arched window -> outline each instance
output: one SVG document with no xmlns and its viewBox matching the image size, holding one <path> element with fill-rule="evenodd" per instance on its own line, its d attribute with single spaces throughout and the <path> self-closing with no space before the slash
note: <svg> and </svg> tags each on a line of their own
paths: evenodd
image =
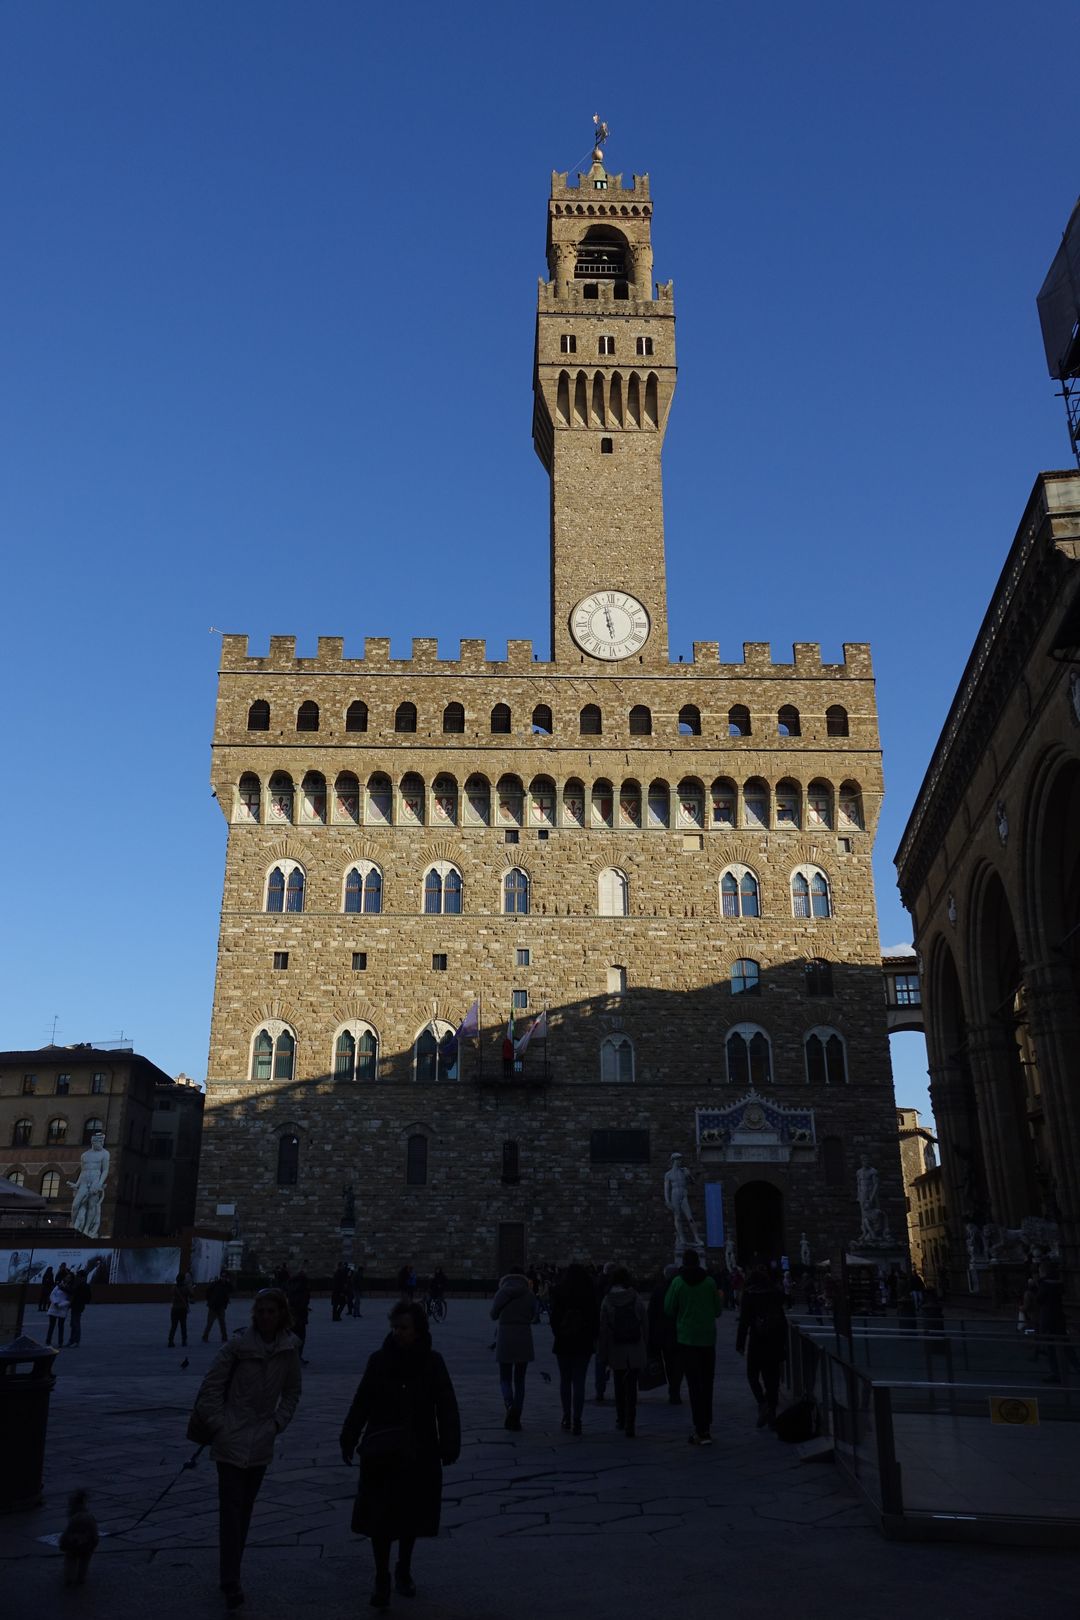
<svg viewBox="0 0 1080 1620">
<path fill-rule="evenodd" d="M 862 830 L 864 825 L 862 807 L 862 796 L 858 784 L 850 781 L 841 784 L 838 796 L 838 824 L 840 828 Z"/>
<path fill-rule="evenodd" d="M 310 771 L 305 774 L 301 787 L 301 822 L 309 824 L 325 824 L 327 799 L 325 778 L 320 772 Z"/>
<path fill-rule="evenodd" d="M 632 1082 L 634 1078 L 634 1053 L 632 1041 L 626 1035 L 617 1034 L 606 1037 L 602 1042 L 600 1050 L 601 1068 L 601 1082 Z"/>
<path fill-rule="evenodd" d="M 422 1186 L 427 1184 L 428 1154 L 428 1141 L 425 1135 L 415 1134 L 408 1137 L 406 1153 L 406 1184 L 412 1186 Z"/>
<path fill-rule="evenodd" d="M 799 918 L 827 919 L 831 914 L 831 904 L 828 880 L 822 869 L 811 866 L 802 866 L 793 873 L 791 881 L 792 908 L 793 916 Z"/>
<path fill-rule="evenodd" d="M 360 818 L 360 792 L 358 777 L 353 772 L 340 772 L 336 780 L 334 798 L 334 822 L 357 825 Z"/>
<path fill-rule="evenodd" d="M 295 1055 L 295 1038 L 289 1027 L 276 1020 L 271 1020 L 257 1031 L 252 1049 L 252 1080 L 289 1080 L 293 1078 Z"/>
<path fill-rule="evenodd" d="M 466 780 L 463 813 L 464 822 L 468 825 L 489 825 L 491 814 L 491 789 L 487 778 L 481 775 L 472 775 Z"/>
<path fill-rule="evenodd" d="M 258 776 L 250 772 L 246 772 L 240 778 L 237 801 L 237 820 L 241 822 L 259 823 L 261 816 L 261 785 Z"/>
<path fill-rule="evenodd" d="M 432 818 L 435 824 L 443 826 L 452 826 L 457 824 L 458 814 L 457 780 L 449 774 L 443 773 L 435 778 L 432 789 Z"/>
<path fill-rule="evenodd" d="M 293 784 L 291 776 L 283 772 L 276 772 L 270 777 L 269 788 L 269 822 L 278 824 L 291 823 L 293 814 Z"/>
<path fill-rule="evenodd" d="M 828 782 L 819 779 L 811 782 L 807 791 L 807 824 L 809 829 L 820 828 L 828 829 L 832 827 L 832 789 Z"/>
<path fill-rule="evenodd" d="M 349 705 L 346 712 L 345 725 L 346 732 L 368 732 L 368 707 L 362 700 L 356 700 Z"/>
<path fill-rule="evenodd" d="M 726 1040 L 728 1078 L 731 1083 L 755 1088 L 772 1081 L 770 1042 L 764 1030 L 754 1024 L 739 1024 L 729 1031 Z"/>
<path fill-rule="evenodd" d="M 248 712 L 247 727 L 248 731 L 268 731 L 270 726 L 270 706 L 267 700 L 257 700 L 251 704 Z"/>
<path fill-rule="evenodd" d="M 503 885 L 503 912 L 508 915 L 527 915 L 529 911 L 529 878 L 521 868 L 513 868 L 505 874 Z"/>
<path fill-rule="evenodd" d="M 341 1028 L 335 1038 L 333 1054 L 334 1079 L 347 1082 L 375 1080 L 377 1076 L 378 1060 L 378 1037 L 373 1028 L 365 1022 L 354 1021 Z"/>
<path fill-rule="evenodd" d="M 743 803 L 744 825 L 747 829 L 767 830 L 769 826 L 769 789 L 767 783 L 759 777 L 747 779 L 743 791 Z"/>
<path fill-rule="evenodd" d="M 51 1145 L 59 1145 L 66 1141 L 68 1127 L 66 1120 L 59 1118 L 54 1118 L 47 1123 L 46 1144 Z"/>
<path fill-rule="evenodd" d="M 24 1118 L 15 1121 L 12 1132 L 12 1147 L 23 1147 L 31 1144 L 33 1124 L 31 1119 Z"/>
<path fill-rule="evenodd" d="M 417 728 L 417 711 L 415 705 L 410 702 L 403 702 L 397 708 L 395 715 L 394 729 L 396 733 L 415 733 Z"/>
<path fill-rule="evenodd" d="M 506 704 L 499 703 L 492 708 L 490 719 L 490 731 L 494 734 L 510 734 L 512 721 L 511 710 Z"/>
<path fill-rule="evenodd" d="M 22 1187 L 25 1183 L 25 1174 L 21 1168 L 14 1167 L 5 1172 L 5 1179 L 9 1181 L 12 1185 Z"/>
<path fill-rule="evenodd" d="M 746 866 L 735 864 L 726 869 L 720 878 L 721 915 L 727 917 L 758 917 L 760 913 L 759 884 L 755 874 Z"/>
<path fill-rule="evenodd" d="M 647 826 L 653 830 L 667 829 L 670 822 L 670 788 L 668 782 L 658 778 L 649 784 L 647 795 Z"/>
<path fill-rule="evenodd" d="M 424 876 L 424 896 L 423 909 L 425 914 L 435 915 L 439 914 L 456 915 L 462 912 L 462 879 L 459 870 L 449 863 L 440 861 L 429 867 Z"/>
<path fill-rule="evenodd" d="M 680 709 L 678 719 L 678 730 L 681 735 L 692 735 L 696 736 L 701 734 L 701 718 L 699 709 L 694 704 L 687 704 Z"/>
<path fill-rule="evenodd" d="M 268 874 L 265 908 L 267 912 L 302 912 L 304 908 L 305 884 L 305 872 L 299 864 L 290 860 L 282 860 Z"/>
<path fill-rule="evenodd" d="M 105 1129 L 104 1121 L 96 1117 L 92 1117 L 85 1120 L 82 1130 L 82 1145 L 89 1146 L 93 1135 L 100 1133 L 104 1135 Z"/>
<path fill-rule="evenodd" d="M 821 997 L 831 997 L 833 993 L 833 979 L 832 964 L 824 959 L 813 958 L 806 961 L 804 969 L 805 979 L 805 992 L 808 996 Z"/>
<path fill-rule="evenodd" d="M 278 1186 L 289 1186 L 296 1185 L 298 1180 L 300 1139 L 294 1131 L 286 1131 L 279 1136 L 276 1175 L 276 1181 Z"/>
<path fill-rule="evenodd" d="M 792 705 L 783 705 L 778 712 L 778 734 L 782 736 L 797 737 L 801 735 L 801 723 L 798 709 Z"/>
<path fill-rule="evenodd" d="M 732 994 L 757 994 L 760 989 L 760 970 L 758 962 L 752 959 L 737 959 L 732 964 L 730 976 L 730 988 Z"/>
<path fill-rule="evenodd" d="M 602 735 L 602 717 L 600 708 L 596 705 L 590 704 L 582 708 L 579 719 L 579 730 L 581 735 Z"/>
<path fill-rule="evenodd" d="M 629 731 L 631 736 L 647 736 L 652 734 L 652 721 L 651 710 L 645 705 L 635 705 L 631 710 L 629 716 Z"/>
<path fill-rule="evenodd" d="M 729 712 L 728 721 L 728 731 L 730 736 L 751 736 L 751 722 L 749 710 L 745 705 L 738 704 L 732 707 Z"/>
<path fill-rule="evenodd" d="M 388 825 L 392 822 L 393 804 L 393 788 L 389 777 L 382 773 L 375 773 L 370 777 L 367 787 L 365 819 L 369 825 Z"/>
<path fill-rule="evenodd" d="M 842 1139 L 835 1136 L 826 1136 L 821 1143 L 821 1159 L 826 1186 L 843 1187 L 846 1182 L 845 1157 Z"/>
<path fill-rule="evenodd" d="M 798 783 L 786 778 L 777 785 L 775 799 L 776 827 L 798 829 L 801 823 L 800 789 Z"/>
<path fill-rule="evenodd" d="M 837 737 L 847 737 L 849 733 L 849 726 L 848 713 L 842 705 L 832 705 L 826 711 L 826 730 L 828 736 Z"/>
<path fill-rule="evenodd" d="M 624 917 L 628 915 L 628 883 L 626 875 L 618 869 L 606 868 L 598 876 L 598 911 L 601 916 Z"/>
<path fill-rule="evenodd" d="M 501 1179 L 504 1184 L 515 1185 L 519 1183 L 519 1150 L 517 1141 L 507 1140 L 502 1144 L 502 1170 Z"/>
<path fill-rule="evenodd" d="M 425 789 L 423 780 L 417 773 L 409 772 L 400 780 L 400 808 L 401 824 L 405 826 L 420 826 L 424 824 L 425 816 Z"/>
<path fill-rule="evenodd" d="M 810 1084 L 845 1084 L 847 1080 L 845 1047 L 843 1039 L 837 1031 L 826 1028 L 816 1028 L 807 1034 L 804 1044 L 807 1078 Z"/>
<path fill-rule="evenodd" d="M 298 732 L 319 732 L 319 705 L 313 701 L 307 700 L 300 705 L 297 713 L 296 728 Z"/>
<path fill-rule="evenodd" d="M 417 1082 L 453 1082 L 459 1079 L 458 1054 L 458 1044 L 452 1025 L 440 1020 L 428 1023 L 417 1037 L 414 1046 L 414 1077 Z"/>
<path fill-rule="evenodd" d="M 43 1198 L 50 1200 L 59 1198 L 61 1190 L 61 1176 L 56 1170 L 48 1170 L 42 1176 L 40 1192 Z"/>
<path fill-rule="evenodd" d="M 540 735 L 551 735 L 553 731 L 553 720 L 551 708 L 546 705 L 537 705 L 533 711 L 531 724 L 533 733 Z"/>
<path fill-rule="evenodd" d="M 382 909 L 382 875 L 378 866 L 365 860 L 358 862 L 346 872 L 343 909 L 346 914 L 352 913 L 380 914 Z"/>
<path fill-rule="evenodd" d="M 463 734 L 465 730 L 465 713 L 463 705 L 457 702 L 452 702 L 445 707 L 443 714 L 442 729 L 444 734 Z"/>
</svg>

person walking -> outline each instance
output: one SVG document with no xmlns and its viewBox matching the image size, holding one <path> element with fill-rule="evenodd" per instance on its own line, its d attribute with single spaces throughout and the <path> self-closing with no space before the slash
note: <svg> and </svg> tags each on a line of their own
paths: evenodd
<svg viewBox="0 0 1080 1620">
<path fill-rule="evenodd" d="M 298 1341 L 298 1350 L 302 1366 L 307 1364 L 304 1355 L 310 1312 L 311 1290 L 302 1263 L 298 1270 L 290 1276 L 285 1292 L 292 1317 L 294 1331 Z"/>
<path fill-rule="evenodd" d="M 91 1301 L 91 1289 L 84 1270 L 79 1270 L 72 1280 L 70 1290 L 70 1315 L 69 1348 L 79 1347 L 81 1343 L 81 1323 L 84 1310 Z"/>
<path fill-rule="evenodd" d="M 499 1367 L 500 1385 L 506 1411 L 504 1428 L 520 1432 L 527 1366 L 534 1358 L 532 1324 L 539 1319 L 538 1305 L 525 1274 L 521 1272 L 510 1272 L 502 1277 L 491 1307 L 490 1317 L 498 1323 L 496 1338 L 496 1357 Z"/>
<path fill-rule="evenodd" d="M 599 1308 L 592 1279 L 582 1265 L 572 1262 L 551 1290 L 549 1298 L 549 1319 L 553 1334 L 553 1350 L 559 1366 L 562 1415 L 561 1428 L 581 1436 L 584 1399 L 588 1365 L 595 1348 L 599 1330 Z"/>
<path fill-rule="evenodd" d="M 348 1312 L 351 1317 L 359 1319 L 361 1315 L 360 1306 L 362 1295 L 364 1274 L 362 1265 L 358 1264 L 351 1270 L 348 1288 Z"/>
<path fill-rule="evenodd" d="M 360 1475 L 351 1524 L 355 1533 L 371 1537 L 375 1575 L 370 1606 L 385 1610 L 391 1599 L 390 1557 L 394 1541 L 399 1546 L 394 1578 L 398 1593 L 411 1598 L 417 1594 L 411 1566 L 416 1538 L 438 1535 L 442 1492 L 442 1469 L 457 1461 L 461 1444 L 460 1421 L 454 1389 L 442 1356 L 433 1349 L 425 1311 L 414 1302 L 398 1301 L 389 1314 L 390 1331 L 381 1348 L 371 1354 L 339 1437 L 343 1461 L 349 1466 L 359 1446 Z"/>
<path fill-rule="evenodd" d="M 57 1336 L 57 1347 L 62 1348 L 64 1344 L 64 1328 L 69 1316 L 71 1305 L 70 1295 L 66 1283 L 57 1282 L 51 1291 L 48 1308 L 48 1322 L 46 1342 L 47 1347 L 52 1344 L 55 1329 Z"/>
<path fill-rule="evenodd" d="M 763 1268 L 757 1268 L 752 1274 L 743 1292 L 736 1339 L 736 1352 L 745 1353 L 747 1379 L 758 1406 L 757 1427 L 771 1426 L 776 1416 L 781 1368 L 786 1356 L 787 1342 L 787 1323 L 783 1294 Z"/>
<path fill-rule="evenodd" d="M 331 1281 L 331 1297 L 332 1321 L 336 1322 L 340 1321 L 348 1303 L 349 1269 L 348 1265 L 343 1261 L 338 1264 L 333 1274 Z"/>
<path fill-rule="evenodd" d="M 602 1354 L 615 1379 L 616 1429 L 622 1429 L 628 1438 L 635 1438 L 638 1378 L 646 1363 L 647 1306 L 632 1286 L 629 1271 L 618 1265 L 612 1274 L 612 1285 L 605 1297 L 600 1312 L 598 1355 Z"/>
<path fill-rule="evenodd" d="M 669 1285 L 665 1300 L 665 1312 L 674 1318 L 680 1359 L 685 1373 L 693 1423 L 689 1442 L 700 1446 L 712 1444 L 711 1429 L 715 1372 L 716 1319 L 721 1311 L 720 1297 L 714 1281 L 702 1268 L 696 1250 L 688 1249 L 684 1252 L 683 1264 Z"/>
<path fill-rule="evenodd" d="M 414 1266 L 411 1262 L 406 1262 L 399 1270 L 397 1278 L 398 1286 L 403 1300 L 410 1303 L 414 1298 L 417 1285 L 417 1278 Z"/>
<path fill-rule="evenodd" d="M 675 1321 L 665 1312 L 664 1303 L 670 1282 L 678 1272 L 678 1267 L 673 1262 L 664 1267 L 662 1276 L 651 1292 L 648 1304 L 648 1357 L 660 1360 L 663 1366 L 667 1382 L 669 1404 L 682 1404 L 681 1391 L 684 1374 L 680 1357 Z"/>
<path fill-rule="evenodd" d="M 177 1329 L 180 1333 L 182 1346 L 187 1347 L 187 1325 L 190 1308 L 193 1301 L 193 1289 L 185 1273 L 179 1272 L 176 1277 L 171 1304 L 169 1334 L 167 1343 L 170 1348 L 174 1347 Z"/>
<path fill-rule="evenodd" d="M 57 1280 L 52 1265 L 46 1268 L 41 1279 L 38 1309 L 43 1313 L 48 1311 L 52 1292 Z"/>
<path fill-rule="evenodd" d="M 207 1316 L 202 1342 L 207 1344 L 214 1323 L 218 1325 L 222 1342 L 226 1341 L 228 1336 L 226 1326 L 225 1313 L 231 1298 L 232 1288 L 227 1278 L 222 1273 L 208 1285 L 206 1296 Z"/>
<path fill-rule="evenodd" d="M 302 1393 L 298 1342 L 291 1330 L 291 1316 L 287 1299 L 279 1288 L 266 1288 L 255 1294 L 250 1327 L 220 1348 L 199 1389 L 193 1413 L 212 1430 L 211 1454 L 218 1471 L 220 1584 L 229 1609 L 239 1609 L 245 1601 L 240 1582 L 242 1560 L 254 1504 L 277 1438 L 293 1418 Z"/>
<path fill-rule="evenodd" d="M 606 1396 L 608 1369 L 598 1345 L 594 1367 L 594 1391 L 596 1404 L 603 1404 Z M 602 1307 L 603 1301 L 611 1287 L 613 1274 L 616 1268 L 615 1262 L 608 1260 L 603 1266 L 595 1281 L 596 1297 L 598 1310 Z"/>
</svg>

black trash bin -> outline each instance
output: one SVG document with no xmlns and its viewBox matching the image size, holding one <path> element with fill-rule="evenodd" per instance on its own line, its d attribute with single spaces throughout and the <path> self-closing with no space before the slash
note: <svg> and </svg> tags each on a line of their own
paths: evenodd
<svg viewBox="0 0 1080 1620">
<path fill-rule="evenodd" d="M 26 1336 L 22 1336 L 0 1349 L 0 1512 L 23 1511 L 40 1505 L 43 1494 L 44 1461 L 49 1399 L 56 1380 L 51 1366 L 57 1352 Z"/>
</svg>

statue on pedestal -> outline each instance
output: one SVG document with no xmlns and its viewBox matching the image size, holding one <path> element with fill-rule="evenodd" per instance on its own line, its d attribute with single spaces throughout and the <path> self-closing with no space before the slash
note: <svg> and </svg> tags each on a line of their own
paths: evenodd
<svg viewBox="0 0 1080 1620">
<path fill-rule="evenodd" d="M 861 1216 L 861 1226 L 860 1241 L 867 1242 L 888 1241 L 889 1234 L 885 1215 L 879 1205 L 879 1177 L 876 1168 L 872 1166 L 867 1155 L 863 1154 L 860 1159 L 860 1167 L 856 1174 L 856 1190 Z"/>
<path fill-rule="evenodd" d="M 805 1231 L 800 1236 L 799 1252 L 800 1256 L 800 1262 L 803 1267 L 809 1267 L 811 1264 L 811 1252 L 809 1243 Z"/>
<path fill-rule="evenodd" d="M 82 1154 L 78 1179 L 66 1184 L 74 1190 L 71 1214 L 71 1227 L 90 1238 L 97 1238 L 100 1232 L 101 1216 L 105 1187 L 110 1167 L 110 1154 L 105 1148 L 104 1132 L 93 1132 L 89 1149 Z"/>
<path fill-rule="evenodd" d="M 681 1154 L 676 1152 L 671 1155 L 670 1166 L 664 1177 L 664 1204 L 672 1213 L 675 1226 L 676 1246 L 702 1248 L 701 1240 L 690 1208 L 688 1194 L 693 1178 L 691 1172 L 684 1167 Z"/>
</svg>

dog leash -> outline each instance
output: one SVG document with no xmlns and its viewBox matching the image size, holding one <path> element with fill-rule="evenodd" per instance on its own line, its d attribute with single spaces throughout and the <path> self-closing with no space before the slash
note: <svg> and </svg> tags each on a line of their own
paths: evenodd
<svg viewBox="0 0 1080 1620">
<path fill-rule="evenodd" d="M 157 1507 L 181 1477 L 183 1473 L 194 1469 L 202 1453 L 205 1449 L 205 1445 L 200 1445 L 191 1457 L 181 1465 L 179 1472 L 168 1483 L 163 1490 L 143 1513 L 130 1525 L 125 1530 L 113 1532 L 114 1536 L 121 1537 L 128 1535 L 141 1525 Z"/>
</svg>

